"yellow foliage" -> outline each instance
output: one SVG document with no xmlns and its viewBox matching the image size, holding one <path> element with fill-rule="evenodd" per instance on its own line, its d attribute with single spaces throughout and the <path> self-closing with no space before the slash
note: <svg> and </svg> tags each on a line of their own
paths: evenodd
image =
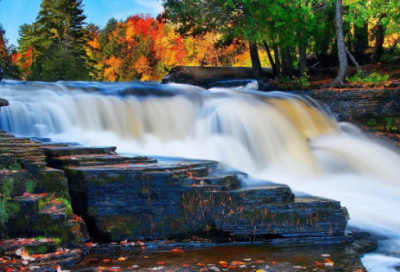
<svg viewBox="0 0 400 272">
<path fill-rule="evenodd" d="M 111 56 L 108 60 L 104 60 L 104 63 L 111 67 L 106 68 L 104 71 L 104 78 L 107 80 L 112 81 L 116 81 L 121 71 L 121 64 L 122 64 L 121 60 L 115 57 L 116 56 Z"/>
</svg>

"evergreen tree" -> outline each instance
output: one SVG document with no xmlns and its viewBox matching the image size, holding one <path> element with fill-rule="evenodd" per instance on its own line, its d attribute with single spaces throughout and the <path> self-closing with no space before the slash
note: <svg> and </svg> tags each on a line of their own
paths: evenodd
<svg viewBox="0 0 400 272">
<path fill-rule="evenodd" d="M 35 60 L 35 64 L 33 66 L 32 79 L 39 80 L 55 81 L 60 80 L 85 80 L 89 79 L 88 71 L 87 67 L 85 46 L 87 42 L 85 24 L 86 17 L 84 14 L 82 0 L 42 0 L 41 7 L 35 23 L 36 29 L 36 37 L 45 40 L 44 47 L 39 55 Z"/>
</svg>

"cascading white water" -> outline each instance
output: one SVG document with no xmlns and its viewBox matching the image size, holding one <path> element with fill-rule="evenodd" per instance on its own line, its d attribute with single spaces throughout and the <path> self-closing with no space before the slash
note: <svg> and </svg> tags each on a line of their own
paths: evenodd
<svg viewBox="0 0 400 272">
<path fill-rule="evenodd" d="M 0 96 L 10 101 L 10 106 L 3 109 L 0 117 L 2 129 L 20 136 L 31 136 L 48 137 L 56 141 L 78 142 L 87 145 L 117 145 L 119 152 L 220 160 L 234 168 L 247 172 L 255 179 L 249 180 L 248 186 L 262 186 L 262 179 L 288 184 L 296 191 L 340 200 L 349 210 L 351 218 L 350 224 L 382 234 L 390 238 L 384 247 L 387 253 L 393 254 L 387 267 L 374 267 L 375 263 L 388 257 L 381 254 L 367 255 L 364 262 L 371 271 L 395 271 L 393 267 L 400 264 L 398 253 L 400 247 L 396 242 L 400 237 L 399 198 L 400 155 L 368 139 L 350 125 L 339 125 L 319 104 L 302 97 L 280 93 L 260 94 L 245 88 L 240 90 L 228 89 L 205 90 L 197 87 L 176 84 L 168 85 L 133 83 L 86 83 L 80 82 L 49 84 L 45 83 L 32 83 L 6 82 L 0 85 Z"/>
</svg>

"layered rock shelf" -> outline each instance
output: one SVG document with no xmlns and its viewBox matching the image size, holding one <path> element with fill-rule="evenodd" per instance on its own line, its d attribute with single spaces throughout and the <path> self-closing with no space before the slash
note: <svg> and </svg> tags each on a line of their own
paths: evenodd
<svg viewBox="0 0 400 272">
<path fill-rule="evenodd" d="M 164 158 L 154 158 L 139 156 L 120 156 L 115 153 L 116 147 L 95 148 L 73 147 L 44 147 L 48 165 L 52 167 L 64 170 L 68 180 L 73 210 L 85 220 L 92 236 L 103 241 L 178 239 L 183 240 L 197 237 L 216 242 L 225 242 L 267 240 L 271 242 L 289 243 L 298 242 L 343 242 L 347 221 L 347 212 L 337 201 L 318 198 L 304 198 L 296 199 L 288 186 L 270 183 L 261 188 L 243 189 L 242 179 L 246 174 L 226 171 L 216 161 L 207 161 Z"/>
</svg>

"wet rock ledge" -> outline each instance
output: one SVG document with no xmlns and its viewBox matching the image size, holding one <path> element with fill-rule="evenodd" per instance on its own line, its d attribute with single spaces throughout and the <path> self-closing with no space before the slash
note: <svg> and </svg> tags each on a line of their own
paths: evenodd
<svg viewBox="0 0 400 272">
<path fill-rule="evenodd" d="M 155 158 L 139 156 L 120 156 L 115 153 L 116 147 L 73 147 L 61 144 L 57 145 L 34 142 L 26 138 L 17 138 L 5 132 L 0 132 L 0 153 L 2 200 L 6 202 L 5 209 L 0 213 L 4 231 L 0 234 L 2 238 L 43 236 L 60 238 L 64 242 L 71 242 L 72 230 L 77 222 L 72 223 L 73 218 L 80 217 L 86 222 L 90 236 L 95 240 L 104 241 L 140 240 L 145 241 L 164 239 L 184 240 L 199 237 L 218 243 L 261 240 L 271 243 L 332 243 L 343 242 L 349 239 L 344 236 L 347 223 L 347 210 L 341 207 L 338 201 L 319 198 L 296 198 L 287 185 L 268 183 L 262 188 L 252 189 L 242 189 L 242 180 L 246 175 L 242 173 L 225 171 L 216 161 Z"/>
</svg>

